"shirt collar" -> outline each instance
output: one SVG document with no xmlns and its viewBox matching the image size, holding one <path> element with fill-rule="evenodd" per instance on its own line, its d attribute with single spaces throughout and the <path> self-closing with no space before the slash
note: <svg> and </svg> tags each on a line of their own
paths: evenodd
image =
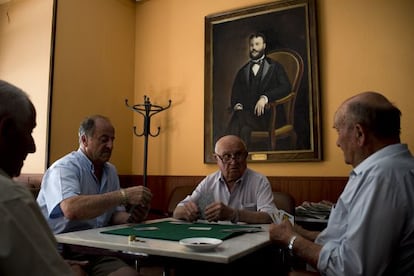
<svg viewBox="0 0 414 276">
<path fill-rule="evenodd" d="M 247 167 L 245 171 L 239 179 L 235 181 L 235 184 L 239 185 L 240 184 L 244 181 L 243 180 L 245 177 L 249 169 Z M 221 183 L 226 183 L 226 182 L 223 175 L 221 171 L 220 170 L 220 175 L 219 179 Z"/>
<path fill-rule="evenodd" d="M 368 167 L 372 166 L 372 164 L 385 157 L 389 156 L 393 154 L 397 151 L 407 150 L 408 148 L 406 144 L 402 144 L 399 143 L 395 144 L 389 145 L 375 152 L 362 161 L 362 162 L 353 169 L 350 175 L 357 175 L 361 173 Z"/>
<path fill-rule="evenodd" d="M 263 56 L 257 59 L 251 59 L 251 62 L 259 64 L 262 63 L 265 57 L 265 55 L 263 55 Z"/>
<path fill-rule="evenodd" d="M 92 172 L 94 172 L 94 166 L 92 162 L 80 148 L 79 147 L 78 152 L 79 153 L 81 160 L 81 162 L 85 163 L 89 167 Z M 106 161 L 103 165 L 103 170 L 107 170 L 106 169 L 108 165 Z"/>
</svg>

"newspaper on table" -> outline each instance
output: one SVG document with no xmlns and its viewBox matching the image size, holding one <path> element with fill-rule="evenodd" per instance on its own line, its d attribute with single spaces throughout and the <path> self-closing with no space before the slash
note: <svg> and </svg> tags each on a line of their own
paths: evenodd
<svg viewBox="0 0 414 276">
<path fill-rule="evenodd" d="M 296 207 L 295 210 L 295 215 L 299 217 L 304 217 L 320 219 L 328 219 L 332 208 L 334 204 L 331 202 L 324 200 L 323 201 L 317 202 L 310 202 L 306 201 L 301 204 L 301 205 Z"/>
</svg>

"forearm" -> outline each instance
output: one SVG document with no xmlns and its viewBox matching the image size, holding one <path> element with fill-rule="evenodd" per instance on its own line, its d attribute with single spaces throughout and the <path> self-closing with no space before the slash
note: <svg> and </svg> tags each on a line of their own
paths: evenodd
<svg viewBox="0 0 414 276">
<path fill-rule="evenodd" d="M 303 237 L 313 242 L 320 233 L 319 231 L 312 231 L 305 229 L 299 225 L 295 224 L 294 226 L 294 230 Z"/>
<path fill-rule="evenodd" d="M 317 268 L 318 258 L 319 260 L 319 254 L 321 250 L 321 246 L 312 242 L 305 238 L 299 235 L 297 235 L 297 237 L 293 245 L 293 253 L 300 258 L 306 261 L 307 263 L 315 268 Z"/>
<path fill-rule="evenodd" d="M 236 211 L 238 211 L 238 221 L 240 222 L 244 222 L 252 224 L 263 224 L 270 223 L 272 222 L 271 218 L 268 213 L 264 212 L 254 211 L 250 211 L 242 209 Z"/>
<path fill-rule="evenodd" d="M 73 220 L 92 219 L 102 214 L 109 209 L 120 205 L 123 200 L 122 194 L 118 191 L 114 191 L 109 193 L 94 195 L 84 195 L 74 196 L 70 198 L 63 200 L 60 205 L 64 215 L 67 218 Z"/>
</svg>

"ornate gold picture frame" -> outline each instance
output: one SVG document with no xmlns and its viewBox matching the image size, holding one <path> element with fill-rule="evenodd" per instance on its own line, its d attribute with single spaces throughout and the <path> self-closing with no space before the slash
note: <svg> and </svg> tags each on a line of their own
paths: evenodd
<svg viewBox="0 0 414 276">
<path fill-rule="evenodd" d="M 248 162 L 271 162 L 316 161 L 322 160 L 321 137 L 320 97 L 319 90 L 315 0 L 294 0 L 290 1 L 281 1 L 205 16 L 205 74 L 204 163 L 214 163 L 214 144 L 219 137 L 228 134 L 234 134 L 229 127 L 239 115 L 241 110 L 248 113 L 248 107 L 232 103 L 236 97 L 232 95 L 241 87 L 235 83 L 245 70 L 247 83 L 251 80 L 247 68 L 252 68 L 249 62 L 251 34 L 264 36 L 265 54 L 268 65 L 261 65 L 263 76 L 269 68 L 279 68 L 279 75 L 287 79 L 290 86 L 282 98 L 268 99 L 264 111 L 267 117 L 265 129 L 249 129 L 247 133 L 242 131 L 249 151 Z M 238 123 L 239 130 L 244 128 L 244 123 Z M 280 65 L 271 65 L 274 61 Z M 264 96 L 269 91 L 263 91 Z"/>
</svg>

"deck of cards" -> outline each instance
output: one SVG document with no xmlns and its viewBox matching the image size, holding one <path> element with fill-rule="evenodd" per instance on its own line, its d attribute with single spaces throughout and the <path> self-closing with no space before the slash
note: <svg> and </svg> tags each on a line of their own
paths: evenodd
<svg viewBox="0 0 414 276">
<path fill-rule="evenodd" d="M 205 219 L 204 211 L 207 206 L 214 202 L 214 197 L 212 193 L 203 193 L 197 202 L 197 204 L 200 214 L 200 219 Z"/>
<path fill-rule="evenodd" d="M 294 225 L 294 216 L 288 213 L 283 210 L 278 209 L 276 213 L 274 213 L 270 214 L 272 219 L 274 223 L 278 224 L 285 220 L 289 220 L 292 225 Z"/>
</svg>

